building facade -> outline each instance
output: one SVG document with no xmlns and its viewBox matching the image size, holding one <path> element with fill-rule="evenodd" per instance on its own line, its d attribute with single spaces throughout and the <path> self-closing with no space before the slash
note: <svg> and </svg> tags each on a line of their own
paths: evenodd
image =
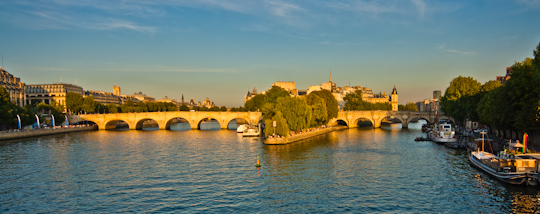
<svg viewBox="0 0 540 214">
<path fill-rule="evenodd" d="M 4 87 L 9 95 L 10 99 L 10 101 L 18 106 L 23 107 L 26 103 L 26 84 L 21 82 L 19 78 L 15 77 L 4 69 L 5 68 L 0 67 L 0 86 Z"/>
<path fill-rule="evenodd" d="M 64 83 L 55 83 L 51 84 L 46 84 L 26 85 L 26 96 L 27 104 L 33 104 L 40 103 L 51 104 L 53 101 L 61 105 L 66 105 L 66 94 L 70 92 L 76 93 L 84 97 L 85 93 L 82 87 L 76 85 Z"/>
<path fill-rule="evenodd" d="M 279 81 L 272 84 L 272 86 L 277 86 L 281 87 L 290 93 L 291 96 L 299 96 L 308 95 L 313 92 L 317 91 L 326 90 L 330 91 L 337 101 L 340 109 L 343 109 L 345 102 L 343 98 L 350 93 L 356 93 L 356 91 L 362 92 L 362 100 L 372 103 L 391 103 L 393 111 L 397 111 L 398 107 L 397 100 L 398 100 L 398 96 L 396 88 L 394 86 L 391 97 L 384 92 L 377 94 L 373 94 L 372 89 L 365 87 L 359 86 L 355 86 L 351 87 L 349 82 L 349 86 L 339 87 L 336 86 L 336 83 L 332 82 L 332 77 L 330 72 L 330 77 L 329 81 L 318 85 L 309 86 L 308 90 L 298 90 L 295 86 L 295 82 L 289 82 Z M 258 94 L 255 87 L 252 92 L 248 91 L 247 95 L 244 96 L 244 103 Z M 266 90 L 260 93 L 265 94 Z"/>
<path fill-rule="evenodd" d="M 147 95 L 142 93 L 143 92 L 138 92 L 140 93 L 134 93 L 133 95 L 129 95 L 137 99 L 142 102 L 155 102 L 155 98 L 148 96 Z"/>
</svg>

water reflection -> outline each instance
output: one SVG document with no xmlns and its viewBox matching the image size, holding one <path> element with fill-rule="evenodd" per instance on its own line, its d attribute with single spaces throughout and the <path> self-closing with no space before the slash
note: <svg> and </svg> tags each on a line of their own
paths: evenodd
<svg viewBox="0 0 540 214">
<path fill-rule="evenodd" d="M 328 212 L 337 213 L 510 213 L 538 212 L 538 188 L 513 187 L 500 183 L 469 165 L 466 151 L 453 150 L 431 142 L 414 142 L 422 124 L 409 124 L 409 129 L 399 129 L 399 124 L 392 124 L 382 129 L 351 129 L 333 132 L 287 145 L 263 145 L 260 138 L 245 138 L 231 130 L 206 131 L 189 129 L 187 122 L 171 125 L 185 131 L 156 130 L 152 131 L 99 131 L 69 134 L 0 144 L 0 213 L 52 213 L 137 212 L 141 210 L 155 212 L 222 213 L 260 212 L 277 213 L 281 212 L 304 213 Z M 258 155 L 263 167 L 254 167 Z"/>
</svg>

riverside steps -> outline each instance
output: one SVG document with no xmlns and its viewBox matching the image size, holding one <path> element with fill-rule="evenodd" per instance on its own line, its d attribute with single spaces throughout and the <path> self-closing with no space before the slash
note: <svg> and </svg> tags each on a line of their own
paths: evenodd
<svg viewBox="0 0 540 214">
<path fill-rule="evenodd" d="M 296 135 L 282 138 L 266 138 L 263 142 L 264 144 L 271 145 L 287 144 L 306 139 L 320 135 L 334 131 L 339 130 L 348 129 L 348 127 L 346 126 L 332 126 L 334 127 L 330 127 L 318 130 Z"/>
<path fill-rule="evenodd" d="M 6 132 L 0 133 L 0 141 L 9 140 L 20 139 L 38 137 L 50 135 L 61 134 L 75 132 L 85 131 L 98 130 L 97 126 L 77 126 L 73 127 L 67 127 L 52 129 L 45 129 L 31 130 L 16 132 Z"/>
</svg>

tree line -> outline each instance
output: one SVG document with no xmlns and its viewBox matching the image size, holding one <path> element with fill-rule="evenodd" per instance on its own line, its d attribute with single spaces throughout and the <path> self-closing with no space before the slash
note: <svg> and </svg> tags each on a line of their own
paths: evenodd
<svg viewBox="0 0 540 214">
<path fill-rule="evenodd" d="M 539 117 L 540 101 L 540 43 L 533 52 L 534 59 L 528 58 L 521 62 L 516 62 L 510 67 L 511 71 L 510 77 L 504 85 L 495 80 L 489 81 L 483 84 L 480 83 L 471 77 L 464 77 L 460 76 L 452 80 L 444 95 L 441 99 L 441 108 L 447 116 L 451 116 L 462 124 L 466 119 L 479 122 L 500 130 L 513 130 L 523 132 L 531 132 L 538 131 L 540 127 Z"/>
<path fill-rule="evenodd" d="M 122 113 L 145 112 L 153 112 L 176 111 L 188 111 L 192 110 L 199 111 L 227 111 L 227 107 L 224 106 L 220 107 L 215 106 L 210 108 L 202 106 L 203 107 L 194 107 L 190 108 L 184 104 L 177 108 L 176 104 L 167 102 L 139 102 L 135 104 L 131 99 L 122 104 L 118 105 L 111 103 L 105 105 L 101 103 L 94 100 L 93 96 L 88 96 L 83 98 L 81 95 L 73 92 L 68 92 L 66 95 L 66 110 L 75 114 L 84 113 Z"/>
<path fill-rule="evenodd" d="M 258 94 L 244 104 L 244 110 L 249 111 L 261 111 L 263 116 L 263 120 L 265 124 L 265 138 L 274 133 L 284 136 L 288 136 L 289 131 L 297 131 L 322 125 L 327 124 L 330 119 L 337 117 L 339 109 L 337 101 L 329 90 L 316 91 L 306 96 L 298 97 L 293 97 L 283 88 L 276 86 L 271 86 L 273 87 L 264 94 Z M 276 121 L 276 128 L 273 127 L 273 121 Z"/>
</svg>

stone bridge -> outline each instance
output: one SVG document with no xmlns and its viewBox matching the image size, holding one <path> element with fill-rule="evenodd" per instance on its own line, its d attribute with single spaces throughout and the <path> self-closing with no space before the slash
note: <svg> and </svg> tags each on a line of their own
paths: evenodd
<svg viewBox="0 0 540 214">
<path fill-rule="evenodd" d="M 329 123 L 329 125 L 337 125 L 339 121 L 345 122 L 349 128 L 356 128 L 359 120 L 367 120 L 371 122 L 374 128 L 378 128 L 381 126 L 381 122 L 385 119 L 391 120 L 396 119 L 400 120 L 403 128 L 408 128 L 408 124 L 413 120 L 418 119 L 422 119 L 426 120 L 430 124 L 434 123 L 441 119 L 449 119 L 455 122 L 453 118 L 446 117 L 444 114 L 436 114 L 433 112 L 424 112 L 402 111 L 339 111 L 337 118 L 333 118 Z"/>
<path fill-rule="evenodd" d="M 171 112 L 154 112 L 132 113 L 122 113 L 100 114 L 93 114 L 73 115 L 69 118 L 69 122 L 72 124 L 79 122 L 87 121 L 95 123 L 100 130 L 116 128 L 116 124 L 121 121 L 126 122 L 131 130 L 137 129 L 138 130 L 142 129 L 143 123 L 148 120 L 153 120 L 157 122 L 160 130 L 169 129 L 174 119 L 184 119 L 188 121 L 192 129 L 200 129 L 200 124 L 203 120 L 214 119 L 219 122 L 221 129 L 227 129 L 228 123 L 235 119 L 240 118 L 251 124 L 257 124 L 262 117 L 262 112 L 197 112 L 175 111 Z"/>
</svg>

